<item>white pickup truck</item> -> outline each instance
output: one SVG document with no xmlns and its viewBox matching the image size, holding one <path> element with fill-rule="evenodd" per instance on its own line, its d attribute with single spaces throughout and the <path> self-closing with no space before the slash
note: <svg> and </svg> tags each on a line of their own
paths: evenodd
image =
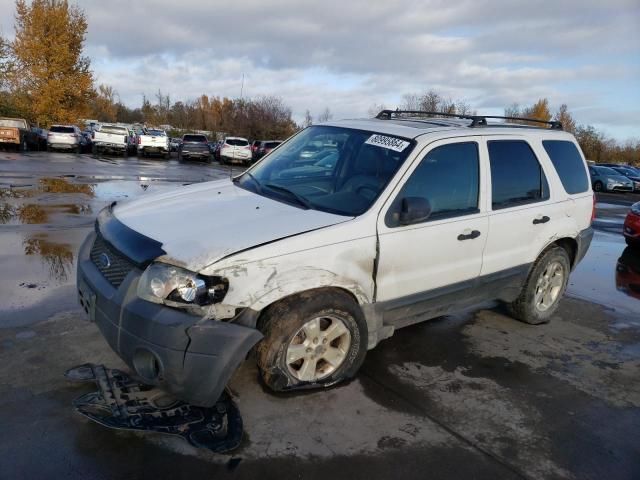
<svg viewBox="0 0 640 480">
<path fill-rule="evenodd" d="M 138 135 L 137 154 L 140 156 L 146 156 L 152 153 L 157 153 L 161 155 L 167 160 L 170 156 L 170 151 L 169 138 L 164 130 L 156 129 L 144 129 L 142 133 Z"/>
<path fill-rule="evenodd" d="M 93 141 L 92 152 L 95 156 L 104 151 L 114 151 L 120 153 L 125 157 L 128 155 L 128 151 L 130 147 L 131 138 L 127 127 L 118 125 L 108 124 L 102 124 L 98 129 L 94 130 L 92 137 Z"/>
</svg>

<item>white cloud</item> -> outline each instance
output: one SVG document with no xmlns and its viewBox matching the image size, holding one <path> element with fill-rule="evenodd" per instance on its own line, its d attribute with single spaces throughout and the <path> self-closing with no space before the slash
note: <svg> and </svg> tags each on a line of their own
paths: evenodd
<svg viewBox="0 0 640 480">
<path fill-rule="evenodd" d="M 395 106 L 403 93 L 435 88 L 449 96 L 466 99 L 477 108 L 495 113 L 514 101 L 526 105 L 545 95 L 555 105 L 567 102 L 580 121 L 599 121 L 614 135 L 640 135 L 639 126 L 627 125 L 620 131 L 620 118 L 625 118 L 631 104 L 640 104 L 640 94 L 636 90 L 640 52 L 640 4 L 635 0 L 578 0 L 533 2 L 464 0 L 410 0 L 401 2 L 388 0 L 325 0 L 321 2 L 301 2 L 297 0 L 250 0 L 241 2 L 152 0 L 78 0 L 88 17 L 87 49 L 99 80 L 113 85 L 129 105 L 139 104 L 143 92 L 150 96 L 159 89 L 178 100 L 200 95 L 239 96 L 241 77 L 245 74 L 245 95 L 274 94 L 283 97 L 299 120 L 307 108 L 316 113 L 329 106 L 337 118 L 363 116 L 374 102 Z M 2 15 L 0 27 L 6 36 L 12 30 L 12 15 Z M 13 0 L 0 0 L 0 12 L 11 12 Z"/>
</svg>

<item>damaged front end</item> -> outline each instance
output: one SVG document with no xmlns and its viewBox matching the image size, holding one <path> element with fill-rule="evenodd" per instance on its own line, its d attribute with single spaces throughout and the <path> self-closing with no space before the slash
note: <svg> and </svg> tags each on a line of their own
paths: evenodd
<svg viewBox="0 0 640 480">
<path fill-rule="evenodd" d="M 164 253 L 160 244 L 130 229 L 111 215 L 109 208 L 99 215 L 96 231 L 89 235 L 78 254 L 78 293 L 80 302 L 92 321 L 96 323 L 110 345 L 143 382 L 164 389 L 179 399 L 196 406 L 210 407 L 216 404 L 231 376 L 245 358 L 251 348 L 262 338 L 262 334 L 253 328 L 196 315 L 192 308 L 177 308 L 164 301 L 155 302 L 141 298 L 140 291 L 146 288 L 140 285 L 145 272 L 153 260 Z M 210 285 L 214 295 L 221 284 Z"/>
</svg>

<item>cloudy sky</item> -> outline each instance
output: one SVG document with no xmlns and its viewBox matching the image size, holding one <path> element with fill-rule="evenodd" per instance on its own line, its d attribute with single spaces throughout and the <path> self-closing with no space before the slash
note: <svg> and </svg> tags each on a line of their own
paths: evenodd
<svg viewBox="0 0 640 480">
<path fill-rule="evenodd" d="M 210 0 L 76 0 L 87 14 L 89 25 L 86 48 L 98 81 L 114 86 L 124 103 L 138 107 L 144 93 L 151 97 L 159 88 L 174 100 L 193 98 L 201 94 L 239 97 L 244 73 L 244 96 L 280 95 L 291 108 L 296 120 L 301 120 L 306 109 L 317 115 L 328 106 L 336 118 L 364 117 L 375 103 L 395 108 L 404 93 L 435 89 L 455 99 L 464 99 L 481 113 L 501 114 L 509 103 L 530 104 L 546 96 L 554 107 L 566 102 L 579 122 L 593 124 L 615 138 L 640 137 L 640 0 L 553 0 L 549 1 L 415 0 L 400 1 L 384 0 L 244 0 L 229 2 Z M 0 33 L 10 37 L 13 33 L 12 14 L 14 0 L 0 0 Z"/>
</svg>

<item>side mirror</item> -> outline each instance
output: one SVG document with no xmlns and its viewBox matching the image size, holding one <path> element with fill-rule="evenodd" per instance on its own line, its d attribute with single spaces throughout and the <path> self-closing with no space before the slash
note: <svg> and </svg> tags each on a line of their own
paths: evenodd
<svg viewBox="0 0 640 480">
<path fill-rule="evenodd" d="M 401 209 L 399 219 L 400 225 L 407 225 L 424 221 L 428 219 L 432 211 L 430 203 L 425 197 L 406 197 L 402 199 Z"/>
</svg>

